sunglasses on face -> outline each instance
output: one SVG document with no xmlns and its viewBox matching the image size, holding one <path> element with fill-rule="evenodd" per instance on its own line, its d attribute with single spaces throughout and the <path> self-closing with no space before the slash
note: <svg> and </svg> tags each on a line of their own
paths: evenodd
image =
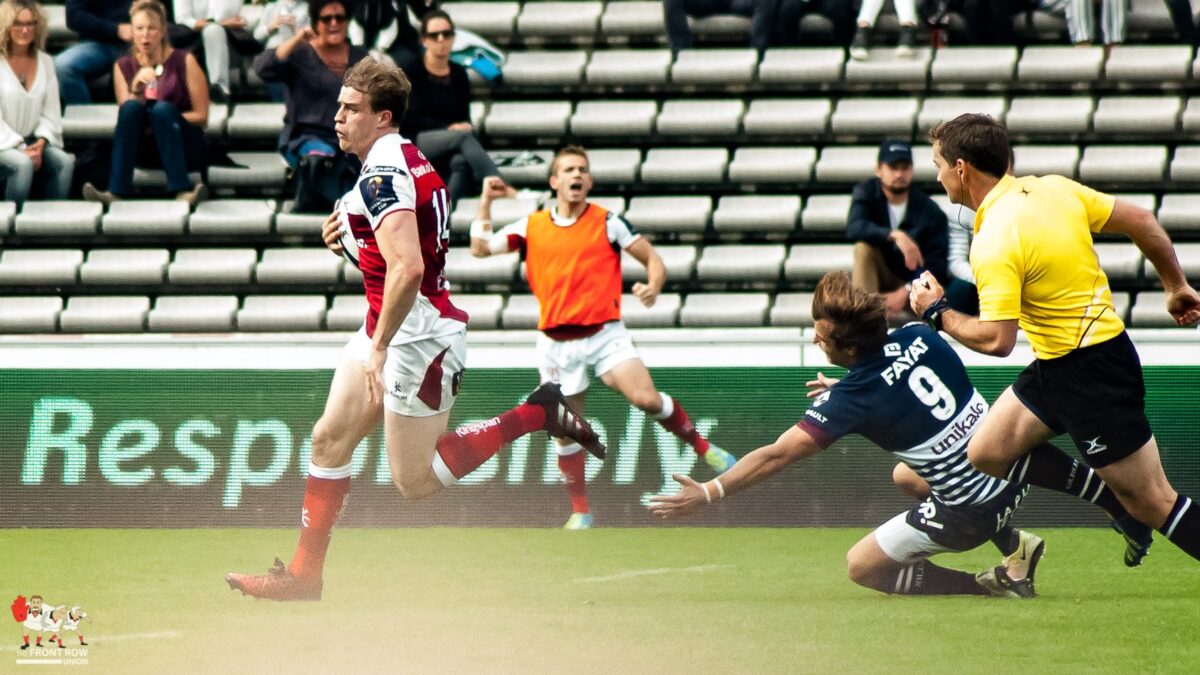
<svg viewBox="0 0 1200 675">
<path fill-rule="evenodd" d="M 346 14 L 332 14 L 330 15 L 324 15 L 317 18 L 319 22 L 326 25 L 334 23 L 345 24 L 348 18 Z"/>
<path fill-rule="evenodd" d="M 449 30 L 426 32 L 425 37 L 435 41 L 440 41 L 443 39 L 452 39 L 456 34 L 454 29 L 447 29 Z"/>
</svg>

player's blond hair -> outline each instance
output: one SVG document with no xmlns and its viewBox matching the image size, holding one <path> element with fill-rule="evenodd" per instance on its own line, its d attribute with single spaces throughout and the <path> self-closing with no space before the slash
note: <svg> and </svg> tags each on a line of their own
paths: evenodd
<svg viewBox="0 0 1200 675">
<path fill-rule="evenodd" d="M 833 271 L 825 274 L 816 286 L 812 306 L 813 321 L 826 320 L 834 324 L 829 337 L 837 347 L 844 350 L 853 350 L 857 357 L 866 356 L 882 348 L 887 339 L 887 324 L 886 311 L 882 299 L 879 295 L 854 286 L 849 275 L 843 271 Z"/>
<path fill-rule="evenodd" d="M 582 158 L 590 165 L 590 161 L 586 149 L 580 145 L 567 145 L 557 151 L 550 165 L 548 175 L 553 176 L 556 170 L 558 161 L 561 157 L 568 156 L 577 156 Z"/>
<path fill-rule="evenodd" d="M 405 73 L 397 66 L 382 63 L 371 57 L 365 57 L 346 72 L 342 85 L 361 92 L 367 97 L 372 112 L 388 111 L 392 113 L 392 127 L 399 128 L 407 108 L 412 86 Z"/>
<path fill-rule="evenodd" d="M 16 21 L 17 15 L 23 10 L 29 10 L 33 16 L 35 24 L 33 41 L 31 45 L 34 51 L 44 50 L 48 31 L 48 23 L 45 15 L 38 3 L 31 0 L 4 0 L 0 5 L 0 55 L 7 57 L 11 55 L 12 44 L 11 35 L 11 28 Z"/>
</svg>

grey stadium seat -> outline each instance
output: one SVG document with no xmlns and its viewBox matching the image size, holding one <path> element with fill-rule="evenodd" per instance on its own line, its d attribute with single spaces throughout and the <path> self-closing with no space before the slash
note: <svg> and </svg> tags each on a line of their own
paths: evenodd
<svg viewBox="0 0 1200 675">
<path fill-rule="evenodd" d="M 503 298 L 498 294 L 452 294 L 451 301 L 454 305 L 469 314 L 468 327 L 474 330 L 489 330 L 496 329 L 499 325 L 500 313 L 503 306 Z"/>
<path fill-rule="evenodd" d="M 1194 284 L 1194 280 L 1200 277 L 1200 243 L 1194 242 L 1175 243 L 1174 248 L 1180 264 L 1187 278 Z M 1161 281 L 1155 268 L 1150 260 L 1146 259 L 1143 264 L 1143 273 L 1145 278 L 1157 286 L 1161 286 Z"/>
<path fill-rule="evenodd" d="M 498 136 L 563 136 L 567 129 L 567 122 L 571 114 L 571 104 L 567 102 L 494 102 L 491 107 L 487 117 L 486 128 L 489 135 Z"/>
<path fill-rule="evenodd" d="M 666 245 L 654 247 L 662 259 L 667 273 L 667 281 L 681 283 L 689 281 L 696 266 L 697 252 L 695 247 L 690 245 Z M 645 281 L 647 276 L 646 268 L 626 251 L 622 251 L 621 260 L 622 277 L 625 282 Z"/>
<path fill-rule="evenodd" d="M 49 39 L 53 41 L 60 41 L 71 40 L 77 37 L 76 33 L 67 26 L 65 6 L 46 3 L 40 7 L 46 19 L 47 26 L 46 26 Z"/>
<path fill-rule="evenodd" d="M 688 20 L 693 34 L 699 36 L 716 40 L 734 41 L 740 38 L 744 39 L 751 25 L 751 21 L 749 17 L 736 14 L 715 14 L 701 18 L 689 17 Z"/>
<path fill-rule="evenodd" d="M 821 84 L 840 81 L 842 77 L 845 63 L 845 52 L 842 48 L 829 47 L 827 48 L 775 48 L 767 50 L 759 66 L 758 80 L 765 85 L 784 84 Z"/>
<path fill-rule="evenodd" d="M 118 111 L 118 105 L 105 103 L 103 104 L 74 104 L 66 106 L 62 116 L 63 137 L 71 141 L 82 140 L 96 140 L 113 138 L 116 126 Z"/>
<path fill-rule="evenodd" d="M 15 218 L 15 232 L 20 235 L 95 235 L 102 211 L 102 204 L 79 201 L 26 201 L 22 210 Z"/>
<path fill-rule="evenodd" d="M 698 280 L 703 284 L 740 285 L 748 282 L 756 285 L 769 284 L 772 289 L 778 280 L 786 252 L 786 247 L 782 244 L 775 245 L 717 245 L 705 247 L 697 263 Z"/>
<path fill-rule="evenodd" d="M 879 146 L 826 146 L 816 165 L 816 180 L 820 182 L 855 183 L 873 176 L 878 156 Z"/>
<path fill-rule="evenodd" d="M 589 169 L 596 185 L 617 185 L 634 183 L 637 179 L 641 165 L 641 152 L 636 149 L 599 149 L 588 151 L 589 163 Z M 546 185 L 544 173 L 541 185 Z"/>
<path fill-rule="evenodd" d="M 1137 246 L 1132 243 L 1101 242 L 1094 245 L 1102 268 L 1111 282 L 1129 282 L 1137 279 L 1142 268 L 1143 256 Z"/>
<path fill-rule="evenodd" d="M 55 332 L 59 315 L 63 307 L 63 300 L 56 296 L 38 296 L 34 297 L 14 296 L 0 297 L 0 333 L 8 333 Z"/>
<path fill-rule="evenodd" d="M 161 169 L 155 169 L 135 166 L 131 183 L 136 193 L 161 193 L 165 191 L 167 181 L 165 172 Z M 203 180 L 200 171 L 191 171 L 188 175 L 189 180 L 194 184 Z M 220 167 L 230 171 L 232 167 Z"/>
<path fill-rule="evenodd" d="M 504 84 L 513 87 L 577 87 L 583 80 L 583 74 L 587 59 L 587 53 L 583 51 L 538 51 L 518 52 L 508 54 L 503 67 Z"/>
<path fill-rule="evenodd" d="M 846 229 L 848 214 L 852 199 L 848 193 L 844 195 L 814 195 L 809 197 L 806 202 L 802 213 L 801 224 L 802 231 L 808 233 L 817 232 L 844 233 Z"/>
<path fill-rule="evenodd" d="M 364 294 L 360 293 L 353 295 L 338 295 L 334 297 L 331 305 L 326 314 L 326 328 L 331 331 L 355 331 L 364 324 L 365 319 L 369 307 L 368 302 Z M 457 304 L 458 296 L 453 298 Z"/>
<path fill-rule="evenodd" d="M 1014 97 L 1007 114 L 1006 123 L 1013 134 L 1082 134 L 1089 131 L 1095 106 L 1093 99 L 1089 96 L 1045 97 Z"/>
<path fill-rule="evenodd" d="M 632 0 L 618 1 L 614 0 L 607 3 L 600 21 L 600 34 L 609 39 L 634 36 L 641 37 L 657 37 L 665 34 L 665 28 L 662 3 L 655 0 Z"/>
<path fill-rule="evenodd" d="M 828 130 L 832 104 L 826 97 L 815 99 L 756 99 L 751 102 L 743 120 L 744 132 L 749 135 L 765 134 L 770 135 L 824 135 Z"/>
<path fill-rule="evenodd" d="M 1156 182 L 1163 179 L 1167 163 L 1167 148 L 1163 146 L 1099 146 L 1093 145 L 1085 149 L 1079 165 L 1079 175 L 1082 182 L 1103 181 L 1126 183 L 1141 182 Z"/>
<path fill-rule="evenodd" d="M 493 152 L 489 153 L 500 169 L 503 176 L 510 184 L 521 186 L 535 186 L 541 188 L 545 188 L 549 169 L 553 153 L 547 150 L 535 150 L 531 151 L 513 151 Z"/>
<path fill-rule="evenodd" d="M 771 326 L 804 327 L 809 327 L 813 325 L 812 312 L 812 302 L 814 293 L 781 293 L 776 296 L 770 314 L 770 322 Z"/>
<path fill-rule="evenodd" d="M 455 2 L 446 4 L 445 11 L 450 14 L 456 26 L 468 29 L 485 37 L 507 40 L 512 36 L 521 3 L 513 1 L 479 1 L 477 2 Z"/>
<path fill-rule="evenodd" d="M 494 231 L 497 231 L 504 226 L 514 222 L 538 210 L 538 204 L 536 200 L 531 198 L 505 198 L 492 201 L 491 212 Z M 459 199 L 455 209 L 451 216 L 451 224 L 452 232 L 459 233 L 467 233 L 471 223 L 476 217 L 480 199 L 472 197 Z"/>
<path fill-rule="evenodd" d="M 641 49 L 637 50 L 599 50 L 594 52 L 585 70 L 587 82 L 594 85 L 646 86 L 663 85 L 667 83 L 672 61 L 671 51 L 665 49 Z"/>
<path fill-rule="evenodd" d="M 921 105 L 917 118 L 917 129 L 919 136 L 923 140 L 923 133 L 942 122 L 948 121 L 964 113 L 980 113 L 989 115 L 998 120 L 1003 121 L 1006 107 L 1005 99 L 1001 97 L 938 97 L 925 99 Z"/>
<path fill-rule="evenodd" d="M 183 234 L 190 210 L 188 203 L 174 200 L 121 200 L 110 205 L 108 212 L 101 219 L 101 231 L 107 235 L 119 235 L 178 236 Z"/>
<path fill-rule="evenodd" d="M 914 173 L 914 181 L 921 183 L 936 183 L 937 170 L 933 160 L 933 149 L 931 145 L 914 145 L 912 149 Z M 937 191 L 941 190 L 941 186 L 936 186 Z"/>
<path fill-rule="evenodd" d="M 1170 232 L 1200 232 L 1200 194 L 1190 194 L 1168 193 L 1163 195 L 1161 204 L 1157 212 L 1157 218 L 1162 226 Z"/>
<path fill-rule="evenodd" d="M 1183 131 L 1190 134 L 1194 134 L 1200 131 L 1200 97 L 1190 97 L 1182 115 L 1182 125 Z"/>
<path fill-rule="evenodd" d="M 609 196 L 589 195 L 588 202 L 599 206 L 611 212 L 619 215 L 624 213 L 626 209 L 626 202 L 623 197 L 615 196 Z"/>
<path fill-rule="evenodd" d="M 739 131 L 742 117 L 745 111 L 745 104 L 739 99 L 706 100 L 702 99 L 690 99 L 686 100 L 667 100 L 658 116 L 656 126 L 659 134 L 676 136 L 733 135 Z"/>
<path fill-rule="evenodd" d="M 60 316 L 60 325 L 63 332 L 81 333 L 92 332 L 142 332 L 146 316 L 150 306 L 149 298 L 142 296 L 76 296 L 70 298 Z"/>
<path fill-rule="evenodd" d="M 328 214 L 296 213 L 291 212 L 291 202 L 285 202 L 282 206 L 279 213 L 274 216 L 276 232 L 281 235 L 294 235 L 320 237 L 322 225 Z"/>
<path fill-rule="evenodd" d="M 1187 146 L 1181 145 L 1176 148 L 1170 171 L 1170 176 L 1173 181 L 1194 182 L 1200 181 L 1200 145 Z"/>
<path fill-rule="evenodd" d="M 801 204 L 801 197 L 790 195 L 734 195 L 721 198 L 713 218 L 714 227 L 718 233 L 751 232 L 790 233 L 795 229 L 800 214 Z"/>
<path fill-rule="evenodd" d="M 655 118 L 658 111 L 658 104 L 651 100 L 642 100 L 628 101 L 580 101 L 570 121 L 570 127 L 573 134 L 584 136 L 617 136 L 635 139 L 649 136 L 653 133 Z"/>
<path fill-rule="evenodd" d="M 159 332 L 203 332 L 207 331 L 226 332 L 233 330 L 235 316 L 238 309 L 238 297 L 230 295 L 221 296 L 160 296 L 148 316 L 147 323 L 148 330 Z"/>
<path fill-rule="evenodd" d="M 931 77 L 934 84 L 949 83 L 987 83 L 1012 81 L 1019 53 L 1016 47 L 1000 47 L 951 47 L 938 50 L 930 68 Z"/>
<path fill-rule="evenodd" d="M 321 330 L 326 312 L 326 298 L 322 295 L 275 295 L 269 296 L 254 295 L 246 297 L 242 307 L 237 313 L 236 320 L 238 331 L 298 331 Z"/>
<path fill-rule="evenodd" d="M 9 233 L 16 214 L 16 206 L 15 202 L 5 201 L 0 201 L 0 236 L 4 236 Z"/>
<path fill-rule="evenodd" d="M 817 158 L 816 148 L 802 147 L 740 147 L 736 150 L 733 160 L 729 166 L 729 180 L 738 183 L 796 183 L 803 185 L 810 181 Z"/>
<path fill-rule="evenodd" d="M 1095 82 L 1100 80 L 1104 62 L 1104 48 L 1097 46 L 1090 47 L 1072 46 L 1029 46 L 1024 49 L 1017 67 L 1017 79 L 1023 82 L 1039 83 L 1046 82 Z"/>
<path fill-rule="evenodd" d="M 227 132 L 231 139 L 276 139 L 284 127 L 285 103 L 241 103 L 235 107 L 226 124 Z"/>
<path fill-rule="evenodd" d="M 675 233 L 698 234 L 705 232 L 713 211 L 712 198 L 707 196 L 637 196 L 632 198 L 625 216 L 639 230 L 646 233 Z"/>
<path fill-rule="evenodd" d="M 270 233 L 275 209 L 275 201 L 267 200 L 239 199 L 226 199 L 202 202 L 191 215 L 189 221 L 189 232 L 198 235 L 265 235 Z M 321 215 L 320 221 L 312 232 L 316 234 L 320 234 L 320 225 L 326 217 Z"/>
<path fill-rule="evenodd" d="M 80 281 L 85 284 L 161 284 L 170 258 L 169 252 L 165 249 L 94 249 L 88 255 L 86 260 L 79 268 Z"/>
<path fill-rule="evenodd" d="M 1181 98 L 1165 96 L 1143 97 L 1128 96 L 1107 96 L 1100 99 L 1093 117 L 1093 126 L 1096 133 L 1149 134 L 1169 134 L 1175 132 L 1178 127 L 1182 106 Z"/>
<path fill-rule="evenodd" d="M 853 265 L 853 244 L 801 244 L 792 246 L 784 263 L 784 276 L 788 281 L 809 284 L 815 284 L 826 272 L 836 270 L 850 271 Z"/>
<path fill-rule="evenodd" d="M 1105 77 L 1110 80 L 1150 82 L 1185 81 L 1190 76 L 1193 56 L 1193 47 L 1185 45 L 1150 46 L 1146 45 L 1126 45 L 1122 44 L 1113 46 L 1105 65 Z"/>
<path fill-rule="evenodd" d="M 653 184 L 676 183 L 715 184 L 723 181 L 729 158 L 728 151 L 723 148 L 695 148 L 675 149 L 653 148 L 648 151 L 641 167 L 641 177 L 644 182 Z"/>
<path fill-rule="evenodd" d="M 209 139 L 218 141 L 225 136 L 230 112 L 228 104 L 219 104 L 214 102 L 210 102 L 209 114 L 206 124 L 205 131 L 206 135 Z"/>
<path fill-rule="evenodd" d="M 250 248 L 212 248 L 210 249 L 179 249 L 167 269 L 167 281 L 172 284 L 246 284 L 251 281 L 252 273 L 258 258 L 257 250 Z"/>
<path fill-rule="evenodd" d="M 209 170 L 209 187 L 214 188 L 254 187 L 262 189 L 281 189 L 284 185 L 287 167 L 278 153 L 272 152 L 230 152 L 230 160 L 246 168 L 236 167 L 212 166 Z"/>
<path fill-rule="evenodd" d="M 1132 308 L 1130 315 L 1130 326 L 1136 328 L 1166 328 L 1177 327 L 1176 322 L 1166 308 L 1166 294 L 1161 291 L 1142 291 L 1137 294 L 1136 302 Z"/>
<path fill-rule="evenodd" d="M 870 50 L 868 59 L 864 61 L 851 60 L 846 63 L 845 80 L 851 83 L 866 83 L 887 84 L 904 83 L 922 86 L 925 82 L 929 66 L 932 59 L 932 50 L 926 47 L 916 49 L 912 58 L 897 57 L 891 47 Z"/>
<path fill-rule="evenodd" d="M 447 251 L 446 258 L 445 275 L 452 285 L 467 284 L 491 284 L 505 286 L 512 283 L 520 260 L 516 253 L 494 255 L 486 258 L 474 258 L 467 247 L 455 247 Z"/>
<path fill-rule="evenodd" d="M 17 249 L 0 250 L 0 285 L 52 285 L 59 286 L 75 284 L 79 267 L 83 260 L 83 252 L 78 249 Z"/>
<path fill-rule="evenodd" d="M 501 324 L 504 329 L 527 329 L 536 328 L 539 317 L 539 305 L 537 299 L 532 295 L 510 295 L 501 315 Z"/>
<path fill-rule="evenodd" d="M 637 297 L 631 294 L 623 294 L 621 301 L 621 316 L 623 321 L 627 326 L 635 328 L 650 327 L 675 327 L 682 302 L 679 294 L 673 293 L 662 293 L 656 299 L 655 304 L 651 307 L 645 307 Z"/>
<path fill-rule="evenodd" d="M 831 116 L 831 128 L 834 134 L 868 135 L 887 136 L 893 135 L 907 139 L 912 135 L 919 104 L 918 98 L 913 97 L 868 97 L 864 98 L 844 98 L 838 102 Z"/>
<path fill-rule="evenodd" d="M 754 327 L 764 325 L 770 299 L 766 293 L 693 293 L 688 296 L 680 312 L 680 324 L 685 327 L 711 327 L 718 326 L 741 327 Z"/>
<path fill-rule="evenodd" d="M 257 282 L 265 284 L 335 284 L 338 280 L 343 258 L 333 255 L 326 247 L 316 248 L 296 248 L 268 249 L 264 251 L 260 262 L 255 266 L 255 277 Z"/>
<path fill-rule="evenodd" d="M 517 32 L 523 39 L 536 38 L 586 38 L 590 42 L 595 34 L 604 5 L 597 0 L 576 0 L 571 2 L 552 1 L 530 2 L 524 4 L 521 12 L 517 19 Z"/>
<path fill-rule="evenodd" d="M 677 84 L 694 85 L 708 85 L 726 87 L 752 83 L 759 62 L 757 52 L 752 49 L 684 49 L 679 52 L 671 70 L 671 81 Z"/>
<path fill-rule="evenodd" d="M 1069 178 L 1075 178 L 1080 160 L 1080 152 L 1078 146 L 1070 145 L 1044 146 L 1013 146 L 1014 164 L 1014 171 L 1017 176 L 1032 175 L 1062 175 Z"/>
</svg>

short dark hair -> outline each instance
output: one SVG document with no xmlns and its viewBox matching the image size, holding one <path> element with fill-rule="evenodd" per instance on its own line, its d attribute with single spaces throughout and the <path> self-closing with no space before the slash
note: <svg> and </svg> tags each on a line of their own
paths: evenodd
<svg viewBox="0 0 1200 675">
<path fill-rule="evenodd" d="M 549 168 L 548 175 L 553 176 L 556 169 L 558 160 L 564 156 L 577 156 L 582 158 L 588 162 L 590 169 L 590 159 L 585 148 L 580 145 L 567 145 L 557 151 L 553 158 Z"/>
<path fill-rule="evenodd" d="M 350 0 L 309 0 L 308 5 L 308 14 L 310 23 L 315 27 L 318 22 L 320 12 L 327 6 L 333 4 L 340 4 L 343 8 L 348 16 L 352 15 L 353 10 Z"/>
<path fill-rule="evenodd" d="M 399 127 L 406 111 L 412 87 L 405 73 L 397 66 L 378 62 L 374 58 L 366 56 L 346 72 L 343 82 L 344 86 L 360 91 L 368 98 L 370 107 L 373 112 L 390 111 L 392 115 L 392 126 Z"/>
<path fill-rule="evenodd" d="M 427 33 L 428 25 L 433 19 L 443 19 L 450 23 L 451 31 L 456 28 L 454 21 L 448 13 L 440 9 L 434 9 L 427 12 L 421 17 L 420 28 L 423 37 Z"/>
<path fill-rule="evenodd" d="M 929 131 L 930 142 L 939 144 L 940 155 L 950 164 L 955 164 L 959 159 L 996 178 L 1004 176 L 1007 172 L 1012 154 L 1007 127 L 1001 122 L 985 114 L 962 114 L 952 120 L 938 124 Z"/>
<path fill-rule="evenodd" d="M 880 350 L 887 339 L 887 320 L 885 307 L 880 296 L 853 285 L 850 275 L 843 271 L 832 271 L 825 274 L 817 284 L 812 304 L 813 321 L 826 320 L 834 324 L 829 337 L 839 349 L 853 350 L 859 359 Z"/>
</svg>

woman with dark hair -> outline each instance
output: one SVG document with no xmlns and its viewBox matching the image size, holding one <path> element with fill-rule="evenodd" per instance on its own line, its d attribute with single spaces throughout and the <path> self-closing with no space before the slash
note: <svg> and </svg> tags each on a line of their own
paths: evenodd
<svg viewBox="0 0 1200 675">
<path fill-rule="evenodd" d="M 402 124 L 402 134 L 413 140 L 430 161 L 441 166 L 448 160 L 449 177 L 447 183 L 452 200 L 477 193 L 485 177 L 501 175 L 499 170 L 477 139 L 470 118 L 471 89 L 465 67 L 450 61 L 455 35 L 455 27 L 449 15 L 441 10 L 431 10 L 421 18 L 421 36 L 425 49 L 421 62 L 408 72 L 412 87 L 409 109 Z"/>
<path fill-rule="evenodd" d="M 339 155 L 338 140 L 334 130 L 334 119 L 338 106 L 337 100 L 345 71 L 367 56 L 367 51 L 350 44 L 347 38 L 349 7 L 343 0 L 310 0 L 308 9 L 311 25 L 298 29 L 295 36 L 278 46 L 259 55 L 254 62 L 254 69 L 265 82 L 278 82 L 284 84 L 287 113 L 285 129 L 281 136 L 280 151 L 288 165 L 295 169 L 305 156 L 335 157 Z"/>
<path fill-rule="evenodd" d="M 120 58 L 114 66 L 113 79 L 115 94 L 119 109 L 114 139 L 108 191 L 100 191 L 88 182 L 83 189 L 83 199 L 109 203 L 131 194 L 133 170 L 139 159 L 147 159 L 143 139 L 152 138 L 167 176 L 167 191 L 176 193 L 176 198 L 194 204 L 206 196 L 204 184 L 191 185 L 188 169 L 201 166 L 207 154 L 204 131 L 209 113 L 209 92 L 205 76 L 198 62 L 190 52 L 174 49 L 168 44 L 166 10 L 157 0 L 136 0 L 130 11 L 133 36 L 131 53 Z"/>
</svg>

